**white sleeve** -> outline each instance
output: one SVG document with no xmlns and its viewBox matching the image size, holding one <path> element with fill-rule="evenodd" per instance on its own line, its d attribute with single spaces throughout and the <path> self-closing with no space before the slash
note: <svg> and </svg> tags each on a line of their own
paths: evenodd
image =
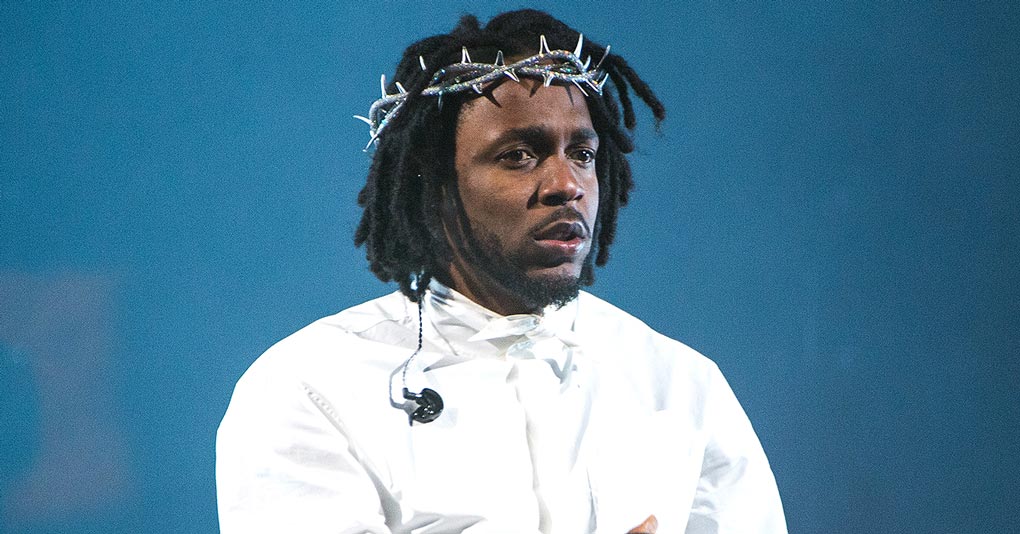
<svg viewBox="0 0 1020 534">
<path fill-rule="evenodd" d="M 727 534 L 731 533 L 786 534 L 787 528 L 781 502 L 773 473 L 751 424 L 721 372 L 713 366 L 705 407 L 706 427 L 709 429 L 701 474 L 686 531 L 687 534 Z"/>
<path fill-rule="evenodd" d="M 217 435 L 216 454 L 216 475 L 219 520 L 222 534 L 237 534 L 293 532 L 317 533 L 391 533 L 386 526 L 376 482 L 359 460 L 359 453 L 342 430 L 324 412 L 329 406 L 315 392 L 295 378 L 252 368 L 238 383 Z"/>
</svg>

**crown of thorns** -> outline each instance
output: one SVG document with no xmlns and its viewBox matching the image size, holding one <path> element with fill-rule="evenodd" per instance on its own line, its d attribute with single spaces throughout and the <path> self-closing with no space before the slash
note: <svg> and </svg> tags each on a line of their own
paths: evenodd
<svg viewBox="0 0 1020 534">
<path fill-rule="evenodd" d="M 436 71 L 428 86 L 420 92 L 425 96 L 436 96 L 441 108 L 443 95 L 471 91 L 481 94 L 485 85 L 504 77 L 519 83 L 521 76 L 541 78 L 546 88 L 554 82 L 572 83 L 587 97 L 586 87 L 600 95 L 609 75 L 599 70 L 611 47 L 606 47 L 604 55 L 594 67 L 589 69 L 591 57 L 582 62 L 580 57 L 583 41 L 583 33 L 579 37 L 574 51 L 559 50 L 551 51 L 544 35 L 540 36 L 539 53 L 509 65 L 505 64 L 502 51 L 498 51 L 494 63 L 473 63 L 466 47 L 462 48 L 462 61 Z M 382 97 L 372 104 L 367 117 L 357 115 L 353 116 L 369 125 L 371 138 L 365 150 L 376 142 L 385 128 L 398 115 L 409 95 L 400 82 L 394 82 L 399 93 L 387 94 L 386 77 L 381 75 Z M 423 72 L 427 70 L 424 58 L 419 55 L 419 62 Z"/>
</svg>

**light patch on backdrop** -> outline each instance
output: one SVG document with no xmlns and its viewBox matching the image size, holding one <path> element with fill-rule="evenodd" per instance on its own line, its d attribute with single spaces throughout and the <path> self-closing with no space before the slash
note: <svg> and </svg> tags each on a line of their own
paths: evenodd
<svg viewBox="0 0 1020 534">
<path fill-rule="evenodd" d="M 24 394 L 17 395 L 19 405 L 8 407 L 16 413 L 34 414 L 12 439 L 29 459 L 28 465 L 0 481 L 0 515 L 11 532 L 34 526 L 78 519 L 122 507 L 133 490 L 125 433 L 115 421 L 116 404 L 110 379 L 113 325 L 112 281 L 104 276 L 71 272 L 49 275 L 0 271 L 0 346 L 6 347 L 4 367 L 24 372 L 10 374 L 22 384 L 8 384 Z"/>
</svg>

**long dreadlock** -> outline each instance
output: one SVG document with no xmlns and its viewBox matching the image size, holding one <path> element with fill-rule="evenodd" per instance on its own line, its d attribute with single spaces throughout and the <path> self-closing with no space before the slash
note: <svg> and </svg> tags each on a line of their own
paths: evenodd
<svg viewBox="0 0 1020 534">
<path fill-rule="evenodd" d="M 421 95 L 436 69 L 460 61 L 462 47 L 467 47 L 476 61 L 494 61 L 499 49 L 508 57 L 531 56 L 535 51 L 540 35 L 545 35 L 551 49 L 572 49 L 578 38 L 578 32 L 542 11 L 522 10 L 497 15 L 482 29 L 474 16 L 464 15 L 452 33 L 430 37 L 408 46 L 392 80 L 401 82 L 409 94 L 402 110 L 378 141 L 366 183 L 357 200 L 364 211 L 354 238 L 356 247 L 364 245 L 371 270 L 382 282 L 397 281 L 403 294 L 416 303 L 434 276 L 443 274 L 453 257 L 444 232 L 441 216 L 445 193 L 456 189 L 454 159 L 457 116 L 465 95 L 448 95 L 444 101 Z M 620 56 L 611 53 L 602 64 L 616 88 L 617 97 L 608 85 L 601 96 L 592 93 L 587 100 L 592 123 L 601 140 L 595 163 L 599 187 L 598 216 L 593 228 L 595 265 L 602 266 L 609 260 L 609 246 L 614 240 L 619 209 L 627 203 L 634 184 L 626 155 L 635 149 L 628 131 L 634 129 L 636 121 L 628 87 L 651 109 L 657 125 L 665 118 L 665 109 L 648 86 Z M 586 38 L 581 57 L 603 58 L 606 48 Z M 581 282 L 589 286 L 595 279 L 590 261 L 582 269 Z M 419 56 L 431 70 L 422 71 Z M 391 83 L 388 92 L 396 92 L 395 83 Z"/>
</svg>

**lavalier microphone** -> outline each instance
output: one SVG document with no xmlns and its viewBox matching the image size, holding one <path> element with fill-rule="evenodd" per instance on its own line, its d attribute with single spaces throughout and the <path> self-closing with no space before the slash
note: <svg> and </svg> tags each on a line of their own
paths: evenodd
<svg viewBox="0 0 1020 534">
<path fill-rule="evenodd" d="M 423 304 L 424 294 L 418 297 L 418 338 L 417 347 L 413 354 L 404 362 L 402 376 L 402 395 L 404 399 L 414 403 L 418 406 L 409 413 L 409 425 L 416 421 L 423 424 L 432 422 L 440 416 L 444 407 L 442 397 L 433 389 L 425 388 L 419 393 L 411 392 L 407 386 L 406 376 L 408 368 L 413 360 L 419 353 L 423 346 Z"/>
</svg>

